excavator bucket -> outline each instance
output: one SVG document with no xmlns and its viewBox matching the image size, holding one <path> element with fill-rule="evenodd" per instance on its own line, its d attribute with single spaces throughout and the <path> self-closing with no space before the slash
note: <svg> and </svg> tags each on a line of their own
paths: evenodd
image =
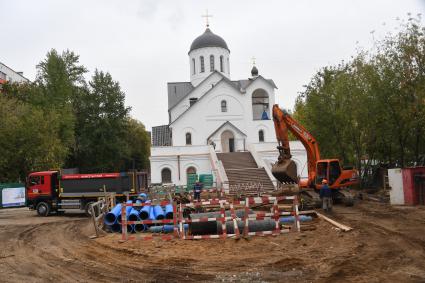
<svg viewBox="0 0 425 283">
<path fill-rule="evenodd" d="M 289 159 L 285 159 L 287 160 L 282 160 L 275 163 L 272 167 L 272 173 L 275 178 L 282 183 L 287 183 L 285 184 L 292 183 L 290 184 L 297 183 L 298 183 L 297 168 L 296 164 L 293 160 Z"/>
</svg>

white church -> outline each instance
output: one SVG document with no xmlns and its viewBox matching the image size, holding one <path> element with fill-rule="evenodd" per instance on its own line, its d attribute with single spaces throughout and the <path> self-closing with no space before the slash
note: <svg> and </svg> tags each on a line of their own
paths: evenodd
<svg viewBox="0 0 425 283">
<path fill-rule="evenodd" d="M 207 24 L 205 32 L 193 41 L 188 52 L 190 78 L 190 82 L 168 82 L 168 110 L 169 124 L 152 128 L 152 142 L 150 162 L 152 184 L 165 184 L 186 185 L 188 173 L 213 174 L 217 186 L 228 188 L 231 184 L 254 182 L 261 182 L 264 186 L 275 187 L 277 182 L 271 173 L 271 167 L 278 157 L 277 145 L 273 121 L 271 115 L 271 109 L 276 100 L 275 93 L 277 87 L 274 82 L 261 76 L 254 64 L 249 78 L 232 81 L 230 71 L 230 50 L 225 40 L 212 32 Z M 298 167 L 298 174 L 303 177 L 307 176 L 306 159 L 306 151 L 299 141 L 290 142 L 292 156 Z"/>
</svg>

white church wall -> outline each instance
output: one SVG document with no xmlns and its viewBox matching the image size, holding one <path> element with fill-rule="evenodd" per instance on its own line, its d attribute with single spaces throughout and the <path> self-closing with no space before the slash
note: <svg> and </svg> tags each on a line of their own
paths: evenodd
<svg viewBox="0 0 425 283">
<path fill-rule="evenodd" d="M 178 146 L 182 146 L 186 145 L 186 132 L 190 129 L 186 126 L 190 124 L 190 128 L 196 129 L 196 131 L 188 131 L 192 133 L 192 145 L 206 145 L 208 136 L 210 135 L 224 123 L 228 120 L 243 132 L 245 128 L 245 119 L 246 115 L 241 100 L 242 94 L 236 90 L 225 81 L 221 81 L 208 96 L 203 98 L 194 104 L 192 109 L 186 113 L 169 126 L 172 128 L 173 137 L 173 145 Z M 227 103 L 228 112 L 221 112 L 221 101 L 224 99 Z"/>
<path fill-rule="evenodd" d="M 214 57 L 214 70 L 220 71 L 220 56 L 223 56 L 224 72 L 221 73 L 228 78 L 230 78 L 230 69 L 228 65 L 229 59 L 229 51 L 223 48 L 219 47 L 205 47 L 207 48 L 195 49 L 189 53 L 190 75 L 192 85 L 196 87 L 199 84 L 208 76 L 212 73 L 210 67 L 210 56 L 213 55 Z M 202 55 L 204 58 L 204 72 L 200 72 L 201 68 L 200 58 Z M 195 73 L 193 70 L 193 66 L 192 59 L 196 60 L 195 61 Z"/>
<path fill-rule="evenodd" d="M 241 93 L 225 81 L 219 82 L 211 92 L 207 94 L 208 96 L 195 103 L 192 110 L 186 113 L 171 125 L 173 132 L 173 145 L 182 146 L 186 144 L 186 140 L 185 136 L 186 132 L 192 133 L 192 145 L 206 145 L 208 136 L 225 122 L 230 121 L 247 136 L 236 141 L 237 148 L 241 150 L 246 147 L 246 143 L 259 143 L 259 131 L 263 129 L 264 135 L 264 142 L 272 142 L 276 141 L 274 125 L 272 120 L 253 120 L 252 111 L 252 92 L 260 88 L 265 90 L 269 95 L 269 108 L 270 110 L 274 102 L 274 89 L 268 83 L 261 79 L 256 79 L 247 89 L 247 93 Z M 227 112 L 221 112 L 221 100 L 225 100 L 227 104 Z M 218 145 L 220 142 L 220 136 L 213 141 Z M 215 148 L 221 152 L 221 145 Z M 193 130 L 189 129 L 186 125 L 190 125 Z"/>
<path fill-rule="evenodd" d="M 151 147 L 151 156 L 165 157 L 169 156 L 178 155 L 201 154 L 205 154 L 209 152 L 208 146 L 206 145 L 193 145 L 191 146 L 167 146 L 155 147 Z"/>
<path fill-rule="evenodd" d="M 152 147 L 150 160 L 151 166 L 151 183 L 161 183 L 161 173 L 164 168 L 167 168 L 171 170 L 172 183 L 176 185 L 186 185 L 186 172 L 189 167 L 195 167 L 197 174 L 211 174 L 212 170 L 210 158 L 209 147 L 207 146 L 188 146 L 178 147 L 174 146 L 172 147 Z"/>
<path fill-rule="evenodd" d="M 214 142 L 215 146 L 215 151 L 219 152 L 223 152 L 224 151 L 222 145 L 221 137 L 223 133 L 223 132 L 228 131 L 232 132 L 234 136 L 235 144 L 235 151 L 244 151 L 247 149 L 246 144 L 246 136 L 242 133 L 229 124 L 224 124 L 226 125 L 221 124 L 220 126 L 222 126 L 218 131 L 213 134 L 215 135 L 210 136 L 209 140 L 210 142 Z"/>
<path fill-rule="evenodd" d="M 174 121 L 184 112 L 190 107 L 190 98 L 196 98 L 200 99 L 207 91 L 211 89 L 213 84 L 214 85 L 218 83 L 217 82 L 223 78 L 218 73 L 212 75 L 204 81 L 186 97 L 182 100 L 170 110 L 171 123 Z"/>
<path fill-rule="evenodd" d="M 244 106 L 242 102 L 243 96 L 233 90 L 229 89 L 229 87 L 223 83 L 218 88 L 215 92 L 215 94 L 210 97 L 206 98 L 207 101 L 205 111 L 205 115 L 206 119 L 211 121 L 214 120 L 226 121 L 235 120 L 243 120 L 244 116 Z M 222 109 L 221 105 L 222 101 L 226 101 L 226 112 L 222 112 Z"/>
<path fill-rule="evenodd" d="M 264 142 L 272 142 L 276 141 L 276 139 L 273 121 L 271 119 L 271 109 L 275 101 L 274 89 L 269 83 L 262 79 L 258 78 L 252 83 L 247 87 L 243 102 L 244 103 L 246 127 L 247 141 L 249 143 L 259 143 L 259 131 L 262 130 L 264 131 Z M 253 120 L 252 101 L 252 93 L 258 89 L 263 89 L 268 93 L 269 97 L 269 110 L 268 115 L 270 120 Z"/>
</svg>

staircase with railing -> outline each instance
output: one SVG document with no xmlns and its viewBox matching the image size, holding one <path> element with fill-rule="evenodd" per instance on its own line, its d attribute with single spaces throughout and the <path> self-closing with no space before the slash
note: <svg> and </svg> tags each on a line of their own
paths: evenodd
<svg viewBox="0 0 425 283">
<path fill-rule="evenodd" d="M 245 184 L 260 184 L 261 190 L 264 191 L 271 191 L 275 189 L 275 188 L 266 171 L 264 168 L 258 168 L 258 166 L 250 152 L 232 152 L 228 153 L 217 153 L 217 157 L 222 163 L 224 167 L 228 180 L 230 187 L 241 186 Z"/>
</svg>

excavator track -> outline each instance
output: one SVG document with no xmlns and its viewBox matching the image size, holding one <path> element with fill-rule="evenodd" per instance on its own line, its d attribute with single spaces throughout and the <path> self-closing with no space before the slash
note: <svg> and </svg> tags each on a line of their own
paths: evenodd
<svg viewBox="0 0 425 283">
<path fill-rule="evenodd" d="M 341 203 L 345 205 L 346 206 L 353 206 L 354 204 L 355 196 L 352 191 L 347 188 L 339 188 L 334 194 L 334 202 L 337 203 Z"/>
<path fill-rule="evenodd" d="M 311 188 L 307 188 L 299 191 L 300 203 L 300 209 L 305 210 L 319 208 L 322 206 L 322 202 L 320 198 L 319 192 Z M 354 206 L 355 196 L 348 188 L 343 188 L 335 191 L 333 197 L 334 204 L 342 204 L 346 206 Z"/>
<path fill-rule="evenodd" d="M 317 193 L 314 189 L 310 188 L 306 189 L 304 189 L 300 190 L 299 194 L 300 198 L 300 205 L 302 210 L 312 209 L 321 207 L 321 201 L 319 193 Z"/>
</svg>

